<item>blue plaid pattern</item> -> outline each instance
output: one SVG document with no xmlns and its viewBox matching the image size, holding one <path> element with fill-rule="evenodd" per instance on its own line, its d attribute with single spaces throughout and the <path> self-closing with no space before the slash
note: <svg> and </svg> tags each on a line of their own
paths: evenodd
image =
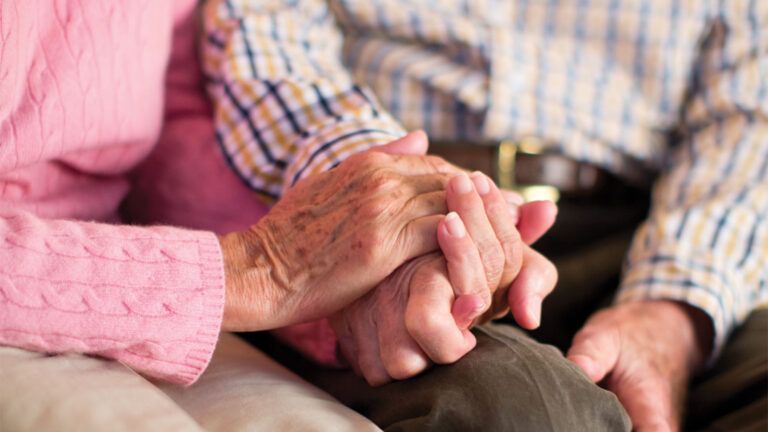
<svg viewBox="0 0 768 432">
<path fill-rule="evenodd" d="M 592 162 L 623 177 L 628 160 L 642 163 L 654 177 L 629 181 L 656 181 L 651 214 L 637 233 L 628 257 L 617 302 L 672 298 L 706 310 L 715 326 L 715 356 L 728 334 L 752 309 L 768 303 L 768 182 L 768 2 L 761 0 L 380 0 L 253 0 L 208 0 L 203 48 L 222 146 L 230 158 L 242 161 L 232 166 L 252 187 L 267 189 L 274 196 L 302 176 L 326 169 L 350 154 L 384 142 L 403 132 L 387 112 L 409 129 L 423 129 L 434 139 L 486 140 L 535 137 L 574 159 Z M 294 92 L 282 91 L 283 103 L 263 89 L 265 81 Z M 268 150 L 284 155 L 285 166 L 270 160 Z M 244 66 L 256 56 L 260 71 Z M 342 143 L 343 151 L 334 154 L 329 143 Z M 244 119 L 249 119 L 263 135 L 259 137 Z M 290 62 L 299 65 L 291 69 L 279 65 Z M 350 141 L 357 130 L 363 139 Z M 226 94 L 227 85 L 240 90 Z"/>
</svg>

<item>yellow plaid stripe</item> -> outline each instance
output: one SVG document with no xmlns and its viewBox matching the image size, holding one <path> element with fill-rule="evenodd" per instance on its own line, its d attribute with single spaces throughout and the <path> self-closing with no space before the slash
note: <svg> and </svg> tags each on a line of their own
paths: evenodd
<svg viewBox="0 0 768 432">
<path fill-rule="evenodd" d="M 638 232 L 629 256 L 618 302 L 647 298 L 670 298 L 688 302 L 708 312 L 715 325 L 717 350 L 728 333 L 757 305 L 768 303 L 768 223 L 768 16 L 768 2 L 757 0 L 694 2 L 630 0 L 568 0 L 553 2 L 534 0 L 328 0 L 209 0 L 205 8 L 203 43 L 204 63 L 215 108 L 219 140 L 233 168 L 252 187 L 274 198 L 300 178 L 328 169 L 350 155 L 401 135 L 398 118 L 407 129 L 425 129 L 432 138 L 470 141 L 535 136 L 572 158 L 591 162 L 621 175 L 630 157 L 658 173 L 651 216 Z"/>
</svg>

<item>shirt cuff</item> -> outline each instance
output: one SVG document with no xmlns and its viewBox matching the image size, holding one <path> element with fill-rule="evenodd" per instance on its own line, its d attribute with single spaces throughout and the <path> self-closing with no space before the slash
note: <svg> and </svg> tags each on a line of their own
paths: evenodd
<svg viewBox="0 0 768 432">
<path fill-rule="evenodd" d="M 615 302 L 620 303 L 647 300 L 665 300 L 678 301 L 700 309 L 708 315 L 713 325 L 713 348 L 707 361 L 709 366 L 717 359 L 731 330 L 745 318 L 737 311 L 745 309 L 739 307 L 740 299 L 735 297 L 733 288 L 739 286 L 737 282 L 732 281 L 721 271 L 715 268 L 708 262 L 682 257 L 671 252 L 669 253 L 656 253 L 630 263 L 626 269 Z"/>
<path fill-rule="evenodd" d="M 365 151 L 373 147 L 386 144 L 403 136 L 405 132 L 399 124 L 388 116 L 383 116 L 377 119 L 355 120 L 347 120 L 336 123 L 329 127 L 312 134 L 297 146 L 299 150 L 295 158 L 285 172 L 283 193 L 302 179 L 317 173 L 325 172 L 335 167 L 351 155 Z"/>
</svg>

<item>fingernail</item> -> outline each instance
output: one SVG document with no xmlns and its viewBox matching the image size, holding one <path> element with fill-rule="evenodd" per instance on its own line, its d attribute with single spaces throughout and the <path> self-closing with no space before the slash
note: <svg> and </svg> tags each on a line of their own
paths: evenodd
<svg viewBox="0 0 768 432">
<path fill-rule="evenodd" d="M 531 321 L 532 325 L 532 329 L 538 328 L 540 324 L 541 304 L 541 299 L 535 295 L 531 295 L 526 301 L 526 305 L 525 307 L 526 313 Z"/>
<path fill-rule="evenodd" d="M 469 179 L 467 175 L 463 173 L 456 175 L 452 180 L 452 186 L 455 192 L 459 194 L 465 194 L 471 192 L 473 188 L 472 183 Z"/>
<path fill-rule="evenodd" d="M 454 237 L 461 238 L 465 235 L 466 231 L 465 227 L 462 221 L 456 212 L 450 212 L 445 218 L 446 226 L 449 234 Z"/>
<path fill-rule="evenodd" d="M 475 187 L 479 194 L 484 195 L 482 194 L 487 194 L 490 190 L 490 186 L 488 178 L 484 174 L 479 171 L 472 172 L 472 179 L 474 183 Z"/>
</svg>

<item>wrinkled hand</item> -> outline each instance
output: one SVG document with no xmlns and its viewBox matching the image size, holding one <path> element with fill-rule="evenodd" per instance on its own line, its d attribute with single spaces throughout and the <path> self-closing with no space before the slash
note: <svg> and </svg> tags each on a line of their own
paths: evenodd
<svg viewBox="0 0 768 432">
<path fill-rule="evenodd" d="M 428 367 L 430 359 L 437 363 L 449 363 L 455 361 L 473 348 L 476 342 L 469 330 L 459 328 L 451 315 L 453 290 L 448 280 L 444 257 L 437 253 L 433 253 L 407 262 L 369 293 L 331 318 L 331 324 L 336 334 L 342 355 L 357 373 L 365 378 L 371 386 L 381 385 L 394 379 L 405 379 L 419 373 Z M 418 303 L 424 307 L 414 307 Z"/>
<path fill-rule="evenodd" d="M 500 221 L 511 223 L 513 247 L 520 248 L 520 238 L 514 227 L 515 216 L 509 217 L 508 205 L 499 191 L 485 190 L 481 197 L 470 183 L 455 187 L 457 182 L 470 182 L 465 174 L 451 180 L 448 190 L 448 202 L 459 208 L 467 219 L 478 225 L 469 230 L 457 213 L 450 213 L 442 222 L 437 232 L 443 255 L 432 254 L 407 262 L 371 292 L 342 311 L 331 320 L 344 356 L 356 371 L 372 385 L 379 385 L 394 379 L 406 379 L 423 371 L 432 363 L 444 364 L 455 362 L 474 347 L 476 338 L 467 330 L 474 320 L 489 307 L 492 292 L 496 290 L 505 262 L 505 255 L 498 244 L 494 228 L 486 216 L 486 209 L 506 214 Z M 541 224 L 541 210 L 550 208 L 534 204 L 521 207 L 522 220 L 520 225 L 530 242 L 538 237 L 552 224 Z M 539 268 L 527 270 L 539 284 L 534 283 L 532 292 L 544 295 L 554 287 L 554 270 L 544 258 L 540 261 L 532 260 L 526 265 Z M 492 260 L 494 267 L 485 265 L 480 243 L 498 255 Z M 520 251 L 512 266 L 519 269 Z M 456 301 L 457 295 L 470 301 Z"/>
<path fill-rule="evenodd" d="M 557 277 L 556 269 L 548 260 L 529 246 L 549 229 L 554 222 L 556 208 L 553 203 L 546 201 L 537 202 L 516 206 L 508 204 L 514 195 L 510 192 L 502 191 L 484 174 L 476 172 L 471 175 L 471 182 L 466 176 L 458 175 L 451 179 L 447 192 L 448 210 L 457 212 L 466 225 L 469 235 L 477 247 L 485 273 L 485 278 L 468 279 L 467 263 L 461 260 L 461 253 L 453 253 L 444 242 L 440 242 L 441 249 L 448 259 L 448 269 L 457 299 L 454 305 L 454 314 L 463 324 L 466 317 L 472 324 L 485 322 L 506 315 L 511 310 L 516 321 L 524 328 L 531 329 L 539 326 L 542 300 L 554 289 Z M 446 238 L 439 231 L 438 240 Z M 469 317 L 471 311 L 477 313 Z"/>
<path fill-rule="evenodd" d="M 689 377 L 702 365 L 711 339 L 711 325 L 708 318 L 700 310 L 671 301 L 644 301 L 617 305 L 596 313 L 575 336 L 567 357 L 578 366 L 595 382 L 599 382 L 606 388 L 615 393 L 627 411 L 636 431 L 675 431 L 679 429 L 681 410 Z"/>
<path fill-rule="evenodd" d="M 554 287 L 557 277 L 555 267 L 544 257 L 529 246 L 547 231 L 554 222 L 557 210 L 553 202 L 542 201 L 525 204 L 521 196 L 511 191 L 500 190 L 488 177 L 479 172 L 471 173 L 471 182 L 464 176 L 457 176 L 452 179 L 446 195 L 449 210 L 457 212 L 466 225 L 479 253 L 485 273 L 485 282 L 469 280 L 461 269 L 467 265 L 449 259 L 448 263 L 455 295 L 454 314 L 461 323 L 468 318 L 473 324 L 485 322 L 505 315 L 511 310 L 515 320 L 524 328 L 533 329 L 539 326 L 542 301 Z M 396 145 L 389 145 L 384 151 L 400 154 L 420 155 L 427 151 L 427 140 L 402 140 Z M 467 317 L 472 313 L 477 313 L 483 316 Z M 523 265 L 521 269 L 521 254 Z"/>
<path fill-rule="evenodd" d="M 226 292 L 224 326 L 225 330 L 255 330 L 273 328 L 327 316 L 363 295 L 406 261 L 437 250 L 435 232 L 446 211 L 445 186 L 455 168 L 435 156 L 390 154 L 380 151 L 370 151 L 352 156 L 333 170 L 308 177 L 289 190 L 270 212 L 248 231 L 224 236 L 220 239 L 225 262 Z M 421 133 L 413 133 L 389 145 L 395 149 L 416 140 L 426 150 L 426 137 Z"/>
</svg>

